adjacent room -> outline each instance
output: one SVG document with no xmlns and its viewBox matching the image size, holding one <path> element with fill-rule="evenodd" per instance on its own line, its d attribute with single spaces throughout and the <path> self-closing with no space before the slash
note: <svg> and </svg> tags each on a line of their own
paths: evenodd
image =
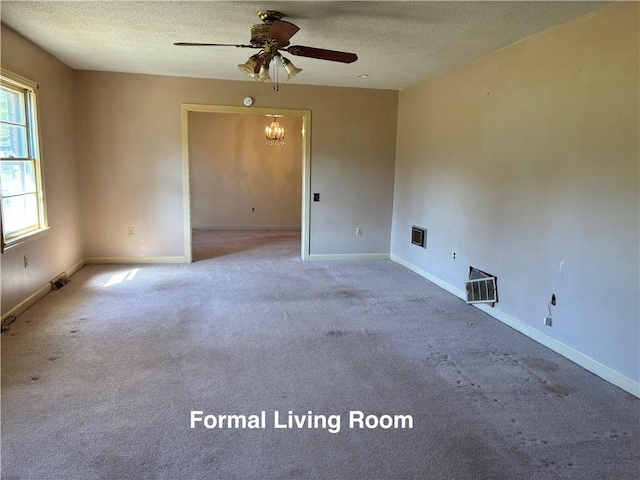
<svg viewBox="0 0 640 480">
<path fill-rule="evenodd" d="M 639 2 L 43 2 L 3 1 L 1 23 L 0 154 L 2 197 L 1 311 L 2 477 L 14 479 L 285 479 L 634 479 L 640 477 L 640 10 Z"/>
<path fill-rule="evenodd" d="M 301 225 L 303 146 L 303 117 L 293 117 L 207 112 L 188 112 L 188 152 L 191 206 L 192 244 L 192 260 L 197 261 L 215 255 L 216 249 L 210 249 L 224 233 L 219 230 L 285 230 L 300 233 Z M 275 129 L 283 128 L 284 138 L 267 140 L 265 130 L 273 125 Z"/>
</svg>

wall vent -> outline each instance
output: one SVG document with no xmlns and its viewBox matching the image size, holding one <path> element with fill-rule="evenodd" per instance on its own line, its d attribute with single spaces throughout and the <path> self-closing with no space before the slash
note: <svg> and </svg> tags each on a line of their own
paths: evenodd
<svg viewBox="0 0 640 480">
<path fill-rule="evenodd" d="M 426 248 L 426 239 L 427 229 L 413 225 L 412 228 L 412 244 L 417 245 L 423 248 Z"/>
<path fill-rule="evenodd" d="M 484 303 L 493 305 L 498 301 L 497 284 L 497 277 L 480 270 L 470 266 L 469 280 L 465 283 L 467 298 L 466 303 Z"/>
<path fill-rule="evenodd" d="M 69 277 L 66 273 L 62 273 L 56 277 L 52 280 L 50 282 L 53 290 L 58 290 L 65 286 L 69 281 Z"/>
</svg>

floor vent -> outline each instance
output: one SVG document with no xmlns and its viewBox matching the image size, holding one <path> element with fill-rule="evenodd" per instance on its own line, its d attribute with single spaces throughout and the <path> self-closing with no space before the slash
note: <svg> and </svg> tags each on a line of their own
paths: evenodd
<svg viewBox="0 0 640 480">
<path fill-rule="evenodd" d="M 426 237 L 427 229 L 413 225 L 412 228 L 412 244 L 417 245 L 423 248 L 426 248 Z"/>
<path fill-rule="evenodd" d="M 62 273 L 55 278 L 50 282 L 53 290 L 58 290 L 63 287 L 69 282 L 69 278 L 67 274 L 66 273 Z"/>
<path fill-rule="evenodd" d="M 469 280 L 465 283 L 467 298 L 467 303 L 484 303 L 493 305 L 498 301 L 497 284 L 497 277 L 470 266 Z"/>
</svg>

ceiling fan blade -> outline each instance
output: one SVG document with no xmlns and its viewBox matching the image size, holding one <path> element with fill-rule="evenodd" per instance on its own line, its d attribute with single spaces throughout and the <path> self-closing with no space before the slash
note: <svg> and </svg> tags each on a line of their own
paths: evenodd
<svg viewBox="0 0 640 480">
<path fill-rule="evenodd" d="M 285 50 L 289 53 L 293 55 L 312 58 L 320 59 L 345 63 L 354 63 L 358 58 L 356 54 L 352 53 L 336 51 L 303 46 L 290 46 Z"/>
<path fill-rule="evenodd" d="M 231 44 L 209 43 L 201 43 L 181 42 L 177 42 L 172 45 L 179 46 L 230 46 L 240 48 L 261 48 L 251 45 Z"/>
<path fill-rule="evenodd" d="M 289 22 L 280 20 L 275 20 L 271 26 L 267 34 L 268 37 L 276 39 L 283 46 L 288 45 L 289 39 L 299 31 L 299 27 Z"/>
</svg>

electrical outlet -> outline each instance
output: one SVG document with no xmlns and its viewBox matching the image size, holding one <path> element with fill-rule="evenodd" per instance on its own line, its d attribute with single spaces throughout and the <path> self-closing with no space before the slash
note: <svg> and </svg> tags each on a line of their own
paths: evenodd
<svg viewBox="0 0 640 480">
<path fill-rule="evenodd" d="M 132 237 L 136 234 L 135 233 L 134 227 L 128 227 L 127 230 L 127 235 L 131 237 Z"/>
<path fill-rule="evenodd" d="M 362 236 L 362 227 L 356 227 L 356 236 Z"/>
<path fill-rule="evenodd" d="M 456 252 L 453 252 L 453 259 L 456 260 Z"/>
<path fill-rule="evenodd" d="M 544 325 L 547 326 L 551 327 L 552 325 L 552 318 L 549 316 L 548 316 L 544 318 Z"/>
<path fill-rule="evenodd" d="M 551 300 L 551 304 L 554 306 L 556 306 L 556 295 L 554 294 L 552 294 Z"/>
<path fill-rule="evenodd" d="M 252 212 L 255 212 L 255 207 L 252 207 Z"/>
</svg>

